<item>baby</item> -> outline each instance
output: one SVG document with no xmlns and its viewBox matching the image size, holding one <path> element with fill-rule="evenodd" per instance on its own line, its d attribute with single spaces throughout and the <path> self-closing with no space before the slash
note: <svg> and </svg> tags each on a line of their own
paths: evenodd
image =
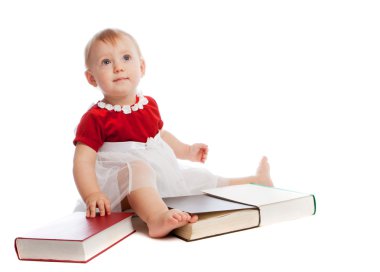
<svg viewBox="0 0 380 272">
<path fill-rule="evenodd" d="M 86 77 L 89 84 L 100 89 L 104 98 L 94 105 L 83 115 L 77 128 L 74 141 L 75 149 L 73 174 L 78 190 L 82 198 L 76 210 L 86 210 L 86 217 L 95 217 L 97 207 L 101 216 L 130 207 L 147 224 L 150 237 L 164 237 L 174 229 L 197 221 L 197 217 L 176 209 L 169 210 L 163 201 L 163 197 L 197 194 L 203 189 L 236 184 L 254 183 L 272 186 L 267 158 L 263 157 L 254 176 L 227 179 L 217 176 L 202 168 L 191 168 L 183 169 L 178 163 L 177 158 L 203 163 L 207 160 L 208 148 L 206 144 L 198 143 L 190 145 L 183 143 L 172 134 L 164 129 L 157 103 L 153 98 L 137 92 L 138 85 L 145 72 L 145 62 L 135 39 L 128 33 L 115 29 L 106 29 L 96 34 L 89 42 L 85 51 Z"/>
</svg>

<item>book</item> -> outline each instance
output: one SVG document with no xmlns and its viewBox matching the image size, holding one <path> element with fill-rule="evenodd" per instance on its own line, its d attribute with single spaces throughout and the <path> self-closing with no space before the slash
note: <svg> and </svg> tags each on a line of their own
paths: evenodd
<svg viewBox="0 0 380 272">
<path fill-rule="evenodd" d="M 211 196 L 239 203 L 243 203 L 247 205 L 252 205 L 258 208 L 260 212 L 260 226 L 276 223 L 283 221 L 292 220 L 311 215 L 316 214 L 316 200 L 314 195 L 277 188 L 253 184 L 244 184 L 240 185 L 228 186 L 204 190 L 203 192 Z"/>
<path fill-rule="evenodd" d="M 174 235 L 186 241 L 192 241 L 215 236 L 262 226 L 315 214 L 316 210 L 316 204 L 314 195 L 290 191 L 272 187 L 263 186 L 252 184 L 244 184 L 214 188 L 205 190 L 203 195 L 177 197 L 163 199 L 169 208 L 176 208 L 198 216 L 198 221 L 173 230 Z"/>
<path fill-rule="evenodd" d="M 135 232 L 132 223 L 132 213 L 115 212 L 105 216 L 97 216 L 94 218 L 86 218 L 85 212 L 76 212 L 69 215 L 15 239 L 15 248 L 17 256 L 20 260 L 63 262 L 71 262 L 86 263 Z"/>
<path fill-rule="evenodd" d="M 192 241 L 233 232 L 253 228 L 258 226 L 260 218 L 258 209 L 251 205 L 237 203 L 209 196 L 205 194 L 200 195 L 196 195 L 164 198 L 164 201 L 168 207 L 178 209 L 198 216 L 198 221 L 173 230 L 172 234 L 186 241 Z"/>
</svg>

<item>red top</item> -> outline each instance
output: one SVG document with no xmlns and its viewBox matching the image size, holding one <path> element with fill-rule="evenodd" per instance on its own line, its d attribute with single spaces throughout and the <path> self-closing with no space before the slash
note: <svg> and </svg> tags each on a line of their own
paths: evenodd
<svg viewBox="0 0 380 272">
<path fill-rule="evenodd" d="M 160 131 L 163 126 L 157 103 L 153 98 L 145 96 L 149 102 L 143 108 L 128 114 L 100 108 L 96 105 L 92 106 L 82 117 L 76 131 L 76 136 L 74 140 L 74 146 L 78 141 L 92 148 L 97 152 L 104 142 L 116 142 L 133 141 L 145 143 L 149 137 L 153 137 Z M 136 104 L 140 98 L 136 96 Z"/>
</svg>

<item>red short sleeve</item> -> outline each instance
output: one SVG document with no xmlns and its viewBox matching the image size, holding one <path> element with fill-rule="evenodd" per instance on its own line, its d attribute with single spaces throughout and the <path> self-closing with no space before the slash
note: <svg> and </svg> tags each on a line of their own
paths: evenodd
<svg viewBox="0 0 380 272">
<path fill-rule="evenodd" d="M 76 136 L 74 140 L 74 145 L 80 142 L 92 148 L 97 152 L 104 142 L 104 135 L 102 126 L 100 122 L 100 119 L 96 116 L 89 110 L 81 119 L 79 124 L 76 130 Z"/>
<path fill-rule="evenodd" d="M 148 101 L 149 99 L 149 103 L 150 103 L 154 106 L 155 112 L 156 117 L 155 115 L 155 117 L 158 123 L 157 126 L 158 124 L 158 129 L 161 130 L 163 126 L 164 123 L 163 122 L 161 118 L 161 117 L 158 106 L 157 102 L 151 97 L 147 97 Z"/>
</svg>

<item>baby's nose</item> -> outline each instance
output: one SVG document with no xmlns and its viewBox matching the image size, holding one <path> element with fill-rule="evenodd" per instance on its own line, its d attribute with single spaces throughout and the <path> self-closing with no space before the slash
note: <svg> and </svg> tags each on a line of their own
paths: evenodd
<svg viewBox="0 0 380 272">
<path fill-rule="evenodd" d="M 116 73 L 124 71 L 124 67 L 122 63 L 120 62 L 115 62 L 114 65 L 114 72 Z"/>
</svg>

